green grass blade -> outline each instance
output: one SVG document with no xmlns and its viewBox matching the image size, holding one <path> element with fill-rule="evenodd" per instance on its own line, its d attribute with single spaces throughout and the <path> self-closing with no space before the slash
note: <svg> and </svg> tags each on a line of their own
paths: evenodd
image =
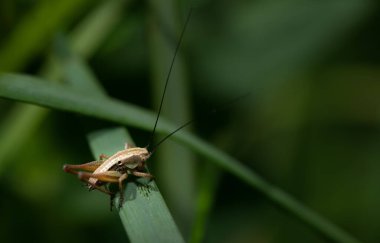
<svg viewBox="0 0 380 243">
<path fill-rule="evenodd" d="M 5 74 L 0 75 L 0 96 L 51 108 L 57 108 L 63 110 L 100 118 L 122 124 L 133 124 L 142 129 L 151 129 L 155 119 L 155 113 L 145 110 L 133 105 L 126 105 L 122 102 L 111 98 L 105 98 L 101 97 L 97 94 L 89 93 L 84 93 L 70 87 L 25 75 Z M 175 127 L 174 126 L 166 127 L 166 131 Z M 160 121 L 162 128 L 166 122 Z"/>
<path fill-rule="evenodd" d="M 184 242 L 182 237 L 154 181 L 143 181 L 147 187 L 137 186 L 136 181 L 132 181 L 127 183 L 125 191 L 126 202 L 124 202 L 123 207 L 119 212 L 121 220 L 131 242 Z M 59 51 L 66 80 L 71 84 L 69 85 L 79 91 L 85 91 L 95 96 L 104 97 L 106 96 L 105 92 L 99 84 L 93 74 L 84 62 L 79 58 L 70 52 L 64 37 L 62 37 L 58 40 L 59 44 Z M 103 130 L 91 133 L 88 138 L 95 160 L 103 153 L 109 155 L 111 155 L 123 149 L 125 143 L 134 144 L 132 139 L 124 128 L 111 129 Z M 117 201 L 115 205 L 119 205 Z"/>
<path fill-rule="evenodd" d="M 196 194 L 196 165 L 194 156 L 187 148 L 175 143 L 169 141 L 164 143 L 157 152 L 156 155 L 161 164 L 154 169 L 167 201 L 185 238 L 189 238 L 191 226 L 194 220 L 194 209 Z M 149 26 L 148 38 L 149 56 L 151 75 L 151 89 L 153 93 L 155 107 L 159 107 L 163 93 L 163 88 L 165 85 L 168 68 L 173 58 L 176 45 L 178 45 L 178 37 L 183 27 L 183 22 L 178 15 L 177 1 L 165 1 L 155 0 L 148 2 L 152 10 L 148 20 Z M 186 66 L 180 48 L 175 60 L 162 110 L 162 115 L 179 124 L 185 121 L 191 120 L 190 107 L 190 97 Z M 172 182 L 174 181 L 181 181 L 181 187 Z M 181 163 L 176 163 L 177 159 L 181 157 Z M 181 47 L 185 43 L 180 43 Z M 186 32 L 184 37 L 186 40 Z"/>
<path fill-rule="evenodd" d="M 46 82 L 37 78 L 19 75 L 4 74 L 0 76 L 0 97 L 2 97 L 36 104 L 48 107 L 100 118 L 107 120 L 148 130 L 150 131 L 152 124 L 154 124 L 155 116 L 152 112 L 112 99 L 101 98 L 87 94 L 84 94 L 63 86 Z M 273 202 L 286 210 L 319 232 L 326 237 L 337 242 L 358 242 L 357 240 L 335 225 L 303 205 L 280 189 L 272 185 L 255 173 L 249 169 L 242 163 L 215 148 L 211 145 L 188 133 L 183 131 L 173 136 L 173 138 L 189 147 L 199 154 L 225 169 L 265 195 Z M 177 127 L 167 122 L 162 119 L 156 131 L 167 134 Z"/>
<path fill-rule="evenodd" d="M 202 168 L 199 184 L 200 184 L 199 191 L 197 196 L 195 216 L 195 220 L 192 228 L 191 237 L 189 242 L 194 243 L 198 243 L 203 242 L 204 236 L 207 229 L 207 224 L 208 218 L 214 202 L 217 187 L 220 180 L 220 169 L 215 167 L 215 165 L 211 164 L 205 164 Z"/>
<path fill-rule="evenodd" d="M 94 54 L 95 50 L 98 50 L 100 45 L 110 34 L 113 29 L 121 20 L 124 15 L 130 0 L 109 0 L 105 1 L 80 23 L 76 27 L 70 34 L 70 39 L 73 41 L 71 46 L 75 53 L 84 58 L 90 57 Z"/>
<path fill-rule="evenodd" d="M 99 44 L 103 42 L 105 38 L 121 18 L 123 6 L 126 2 L 123 0 L 112 0 L 100 5 L 91 12 L 79 23 L 77 28 L 70 34 L 70 43 L 74 51 L 82 56 L 87 57 L 93 55 Z M 0 133 L 2 136 L 2 140 L 0 140 L 0 174 L 3 172 L 14 152 L 22 146 L 48 114 L 49 110 L 39 107 L 23 104 L 16 104 L 12 109 L 9 116 L 5 117 L 0 126 Z M 56 71 L 56 67 L 52 61 L 47 61 L 43 67 L 41 72 L 43 77 L 53 80 L 57 80 L 60 74 Z M 101 18 L 102 24 L 98 25 Z M 87 75 L 82 71 L 82 75 Z"/>
<path fill-rule="evenodd" d="M 20 69 L 49 42 L 51 37 L 58 29 L 63 27 L 75 18 L 73 18 L 91 1 L 85 0 L 57 0 L 55 1 L 38 1 L 39 4 L 26 15 L 15 29 L 4 42 L 0 49 L 0 67 L 2 71 L 12 71 Z"/>
<path fill-rule="evenodd" d="M 131 242 L 184 242 L 182 237 L 154 181 L 150 181 L 147 185 L 149 187 L 139 186 L 134 182 L 128 182 L 125 191 L 126 200 L 119 212 L 122 222 Z M 120 128 L 103 130 L 91 133 L 88 138 L 94 157 L 97 158 L 102 152 L 109 155 L 123 149 L 125 141 L 133 143 L 131 138 L 124 128 Z M 147 182 L 141 182 L 145 184 Z M 119 203 L 117 201 L 115 205 Z"/>
<path fill-rule="evenodd" d="M 78 91 L 86 92 L 91 93 L 94 95 L 105 96 L 106 94 L 104 90 L 100 84 L 97 80 L 95 76 L 85 62 L 71 51 L 69 47 L 69 43 L 65 36 L 60 35 L 56 37 L 55 46 L 55 52 L 59 66 L 62 71 L 62 77 L 67 84 L 72 88 Z"/>
<path fill-rule="evenodd" d="M 12 156 L 16 153 L 20 151 L 20 147 L 24 144 L 27 139 L 31 137 L 36 128 L 44 119 L 46 113 L 50 110 L 35 106 L 23 104 L 17 104 L 7 113 L 7 115 L 2 117 L 2 121 L 0 127 L 0 132 L 1 136 L 0 143 L 0 175 L 6 171 L 6 167 L 12 160 Z"/>
</svg>

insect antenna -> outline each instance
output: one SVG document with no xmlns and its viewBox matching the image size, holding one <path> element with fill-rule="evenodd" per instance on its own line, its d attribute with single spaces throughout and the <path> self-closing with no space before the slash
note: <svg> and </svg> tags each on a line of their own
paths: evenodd
<svg viewBox="0 0 380 243">
<path fill-rule="evenodd" d="M 193 123 L 196 119 L 193 119 L 189 121 L 179 127 L 170 133 L 161 140 L 156 144 L 153 147 L 150 152 L 152 154 L 154 153 L 160 144 L 161 144 L 173 135 L 180 130 Z"/>
<path fill-rule="evenodd" d="M 244 94 L 234 98 L 222 104 L 215 108 L 211 109 L 210 110 L 208 116 L 210 116 L 216 113 L 226 109 L 230 107 L 230 106 L 244 98 L 245 98 L 250 95 L 250 92 Z M 150 152 L 152 155 L 158 147 L 165 141 L 177 132 L 198 120 L 195 118 L 185 123 L 167 135 L 156 144 L 155 144 Z"/>
<path fill-rule="evenodd" d="M 164 99 L 171 74 L 175 61 L 176 57 L 183 39 L 184 34 L 192 13 L 192 8 L 190 8 L 188 15 L 181 33 L 172 59 L 171 62 L 167 77 L 166 78 L 164 89 L 161 99 L 159 108 L 155 123 L 154 127 L 151 134 L 151 137 L 148 144 L 147 148 L 149 148 L 151 143 L 152 143 L 155 132 L 158 122 L 162 108 Z"/>
</svg>

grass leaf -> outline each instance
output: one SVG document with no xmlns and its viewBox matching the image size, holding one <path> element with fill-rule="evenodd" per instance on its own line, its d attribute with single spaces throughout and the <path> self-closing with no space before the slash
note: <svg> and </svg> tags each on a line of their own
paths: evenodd
<svg viewBox="0 0 380 243">
<path fill-rule="evenodd" d="M 122 8 L 125 3 L 125 0 L 111 0 L 100 5 L 92 11 L 79 23 L 77 27 L 70 35 L 70 43 L 74 51 L 82 56 L 88 57 L 93 55 L 100 43 L 102 43 L 107 35 L 122 17 Z M 2 140 L 0 140 L 0 175 L 4 169 L 11 160 L 12 155 L 28 140 L 50 111 L 39 107 L 23 104 L 16 104 L 12 109 L 7 117 L 5 117 L 0 125 L 0 134 L 2 134 Z M 60 76 L 56 71 L 55 63 L 49 59 L 43 66 L 41 73 L 42 76 L 48 79 L 57 80 Z M 2 66 L 3 69 L 14 69 L 13 64 L 8 63 L 9 66 Z M 17 30 L 14 32 L 20 32 L 19 35 L 24 31 Z M 32 21 L 31 25 L 39 24 Z M 27 44 L 32 48 L 32 42 Z M 84 70 L 80 73 L 85 76 Z M 99 20 L 102 20 L 102 24 L 99 24 Z M 72 69 L 76 66 L 72 64 Z M 0 59 L 0 61 L 8 59 Z M 24 58 L 20 56 L 19 58 Z"/>
<path fill-rule="evenodd" d="M 167 75 L 168 69 L 173 58 L 176 45 L 180 45 L 173 66 L 161 114 L 174 122 L 181 122 L 191 120 L 190 108 L 191 104 L 190 92 L 187 68 L 185 61 L 181 53 L 181 46 L 185 43 L 178 43 L 179 41 L 180 30 L 183 31 L 183 24 L 185 16 L 181 19 L 177 18 L 178 8 L 175 1 L 154 1 L 149 1 L 152 13 L 148 19 L 149 29 L 147 38 L 148 42 L 151 79 L 151 89 L 153 92 L 154 107 L 159 107 L 163 93 L 163 87 L 165 86 L 166 78 L 163 74 Z M 178 224 L 187 240 L 190 236 L 190 229 L 195 217 L 194 209 L 197 187 L 202 185 L 197 184 L 196 180 L 197 176 L 196 160 L 193 153 L 183 146 L 169 141 L 162 144 L 156 154 L 160 164 L 154 168 L 168 204 L 172 210 Z M 181 181 L 181 187 L 180 187 L 172 181 Z M 176 163 L 180 157 L 182 163 Z"/>
<path fill-rule="evenodd" d="M 58 0 L 53 2 L 49 1 L 39 1 L 35 8 L 32 9 L 22 20 L 1 46 L 0 51 L 0 66 L 2 71 L 10 71 L 19 70 L 49 42 L 51 37 L 56 31 L 58 29 L 66 25 L 75 18 L 72 18 L 79 13 L 91 1 L 85 0 Z"/>
<path fill-rule="evenodd" d="M 135 182 L 131 181 L 127 183 L 125 190 L 125 202 L 119 212 L 120 217 L 131 242 L 184 242 L 184 241 L 157 187 L 154 181 L 150 181 L 148 184 L 141 182 L 143 186 L 139 185 Z M 131 138 L 124 128 L 115 128 L 111 129 L 102 130 L 91 133 L 88 138 L 94 157 L 96 158 L 103 153 L 110 155 L 122 149 L 125 142 L 133 143 Z M 118 205 L 117 201 L 114 205 Z"/>
<path fill-rule="evenodd" d="M 184 242 L 182 237 L 154 181 L 148 181 L 141 178 L 127 183 L 124 194 L 126 199 L 119 213 L 126 232 L 131 242 Z M 64 70 L 65 77 L 68 83 L 78 91 L 90 93 L 95 96 L 101 98 L 106 96 L 105 92 L 97 81 L 94 75 L 85 63 L 71 52 L 64 37 L 62 36 L 56 41 L 59 43 L 58 47 L 59 59 L 63 63 L 61 66 Z M 88 138 L 95 160 L 102 154 L 111 155 L 123 149 L 125 143 L 134 144 L 132 139 L 124 128 L 118 128 L 114 129 L 108 129 L 90 133 Z M 137 184 L 141 179 L 142 181 L 140 186 Z M 115 205 L 119 205 L 117 201 Z"/>
<path fill-rule="evenodd" d="M 0 97 L 36 104 L 56 109 L 78 113 L 103 119 L 148 130 L 150 130 L 155 118 L 154 114 L 141 108 L 108 98 L 102 98 L 85 94 L 61 85 L 53 84 L 37 78 L 22 75 L 6 74 L 0 75 Z M 173 138 L 236 176 L 246 183 L 259 191 L 274 203 L 283 208 L 328 238 L 340 242 L 358 242 L 357 240 L 335 225 L 306 207 L 289 195 L 277 187 L 267 182 L 240 162 L 200 139 L 184 131 L 174 135 Z M 177 127 L 162 119 L 156 131 L 167 134 Z"/>
</svg>

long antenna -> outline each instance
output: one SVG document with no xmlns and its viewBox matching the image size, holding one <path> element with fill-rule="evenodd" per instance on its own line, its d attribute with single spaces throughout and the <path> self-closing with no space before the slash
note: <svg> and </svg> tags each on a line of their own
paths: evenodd
<svg viewBox="0 0 380 243">
<path fill-rule="evenodd" d="M 183 39 L 184 34 L 192 13 L 192 8 L 190 8 L 188 15 L 178 41 L 171 63 L 166 80 L 162 97 L 161 99 L 159 108 L 155 123 L 148 146 L 146 147 L 149 147 L 153 140 L 153 139 L 160 115 L 162 109 L 164 98 L 166 93 L 167 87 L 171 74 L 174 64 L 176 57 Z"/>
<path fill-rule="evenodd" d="M 250 92 L 244 94 L 234 98 L 222 104 L 217 107 L 210 110 L 209 115 L 209 116 L 226 109 L 233 104 L 244 98 L 245 98 L 250 95 Z M 187 126 L 191 124 L 197 120 L 196 118 L 193 119 L 185 123 L 167 135 L 161 140 L 156 144 L 155 144 L 150 152 L 152 154 L 153 154 L 160 144 L 161 144 L 177 132 Z"/>
</svg>

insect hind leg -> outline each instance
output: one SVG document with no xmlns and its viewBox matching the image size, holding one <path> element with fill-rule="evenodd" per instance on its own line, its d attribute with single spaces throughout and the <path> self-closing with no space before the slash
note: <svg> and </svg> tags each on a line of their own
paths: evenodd
<svg viewBox="0 0 380 243">
<path fill-rule="evenodd" d="M 93 161 L 83 164 L 76 165 L 74 164 L 66 164 L 63 166 L 63 170 L 68 173 L 75 174 L 73 175 L 77 175 L 81 172 L 79 171 L 85 171 L 92 172 L 96 170 L 103 162 L 104 161 Z"/>
</svg>

